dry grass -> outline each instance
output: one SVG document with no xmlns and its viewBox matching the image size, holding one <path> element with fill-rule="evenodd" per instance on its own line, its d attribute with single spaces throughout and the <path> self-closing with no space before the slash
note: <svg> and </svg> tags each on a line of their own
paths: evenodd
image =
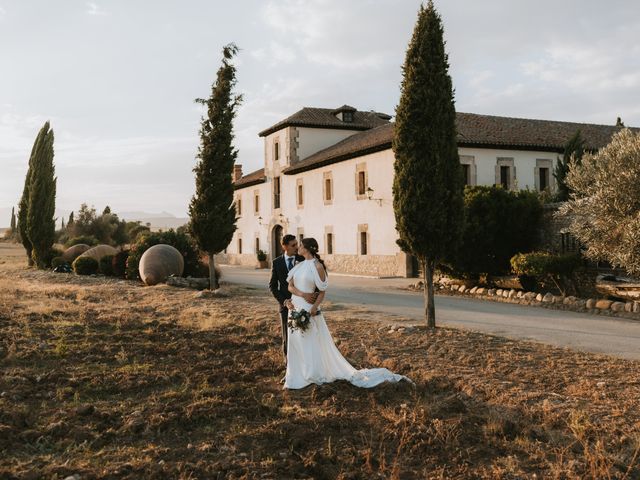
<svg viewBox="0 0 640 480">
<path fill-rule="evenodd" d="M 84 478 L 330 478 L 537 479 L 640 478 L 640 382 L 639 363 L 444 328 L 432 334 L 422 329 L 412 334 L 379 334 L 380 317 L 361 310 L 326 307 L 328 323 L 347 358 L 359 367 L 384 366 L 415 379 L 416 388 L 404 383 L 363 390 L 341 382 L 289 393 L 277 382 L 282 374 L 278 322 L 271 299 L 263 291 L 227 286 L 227 298 L 196 299 L 193 292 L 163 287 L 145 288 L 130 282 L 24 270 L 22 257 L 0 256 L 0 478 L 61 478 L 77 472 Z"/>
</svg>

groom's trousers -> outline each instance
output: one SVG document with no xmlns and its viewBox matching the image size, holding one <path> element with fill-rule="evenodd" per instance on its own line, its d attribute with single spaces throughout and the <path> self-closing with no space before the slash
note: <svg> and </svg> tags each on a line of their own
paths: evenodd
<svg viewBox="0 0 640 480">
<path fill-rule="evenodd" d="M 282 345 L 285 363 L 286 366 L 287 358 L 288 331 L 288 309 L 282 305 L 280 308 L 280 312 L 282 328 Z"/>
</svg>

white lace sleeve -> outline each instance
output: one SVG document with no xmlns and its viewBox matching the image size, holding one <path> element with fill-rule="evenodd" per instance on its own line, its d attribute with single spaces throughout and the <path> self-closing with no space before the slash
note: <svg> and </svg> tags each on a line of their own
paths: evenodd
<svg viewBox="0 0 640 480">
<path fill-rule="evenodd" d="M 328 277 L 325 270 L 325 280 L 323 281 L 320 277 L 317 267 L 318 262 L 315 262 L 313 266 L 314 281 L 317 288 L 321 291 L 326 291 L 328 287 Z"/>
</svg>

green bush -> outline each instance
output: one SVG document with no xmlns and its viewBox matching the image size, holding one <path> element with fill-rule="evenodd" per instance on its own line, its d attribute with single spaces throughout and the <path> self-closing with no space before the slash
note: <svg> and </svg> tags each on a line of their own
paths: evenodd
<svg viewBox="0 0 640 480">
<path fill-rule="evenodd" d="M 61 265 L 67 264 L 68 263 L 64 258 L 60 256 L 55 256 L 51 261 L 51 268 L 55 269 L 56 268 Z"/>
<path fill-rule="evenodd" d="M 530 252 L 532 253 L 517 254 L 512 257 L 510 261 L 513 273 L 519 276 L 524 288 L 534 290 L 534 288 L 530 288 L 531 282 L 538 284 L 551 283 L 563 294 L 570 290 L 575 290 L 573 278 L 576 271 L 581 268 L 583 264 L 582 257 L 578 254 L 572 254 L 556 255 L 545 252 Z"/>
<path fill-rule="evenodd" d="M 113 276 L 114 273 L 112 263 L 113 263 L 114 255 L 105 255 L 100 259 L 99 264 L 99 269 L 102 274 L 106 276 Z"/>
<path fill-rule="evenodd" d="M 84 257 L 80 256 L 73 262 L 72 266 L 75 273 L 79 275 L 90 275 L 94 274 L 98 272 L 99 266 L 98 262 L 94 258 L 88 257 Z"/>
<path fill-rule="evenodd" d="M 257 260 L 260 261 L 266 261 L 267 259 L 267 253 L 262 250 L 258 250 L 257 255 Z"/>
<path fill-rule="evenodd" d="M 139 273 L 138 268 L 140 259 L 145 251 L 152 246 L 158 244 L 167 244 L 172 246 L 178 250 L 183 255 L 184 261 L 184 271 L 183 276 L 191 276 L 195 277 L 200 276 L 201 268 L 200 263 L 200 254 L 197 246 L 194 240 L 188 235 L 184 233 L 179 233 L 172 229 L 165 232 L 157 232 L 141 234 L 136 242 L 131 247 L 127 261 L 126 274 L 126 278 L 131 279 L 139 279 Z"/>
<path fill-rule="evenodd" d="M 81 236 L 73 237 L 66 242 L 65 245 L 66 248 L 79 244 L 85 244 L 91 246 L 95 246 L 99 244 L 98 240 L 95 236 L 87 235 L 83 235 Z"/>
<path fill-rule="evenodd" d="M 461 278 L 478 278 L 484 275 L 503 275 L 510 272 L 510 258 L 517 253 L 529 251 L 534 248 L 543 211 L 542 204 L 537 194 L 530 191 L 510 191 L 499 187 L 475 186 L 465 188 L 464 201 L 465 223 L 461 247 L 446 260 L 443 270 L 448 273 Z"/>
<path fill-rule="evenodd" d="M 61 250 L 52 247 L 44 256 L 42 260 L 45 268 L 51 268 L 52 266 L 52 262 L 54 258 L 62 256 L 63 252 Z"/>
<path fill-rule="evenodd" d="M 113 275 L 117 277 L 124 278 L 126 273 L 126 265 L 129 254 L 129 250 L 124 250 L 119 252 L 113 257 L 112 262 L 112 269 Z"/>
</svg>

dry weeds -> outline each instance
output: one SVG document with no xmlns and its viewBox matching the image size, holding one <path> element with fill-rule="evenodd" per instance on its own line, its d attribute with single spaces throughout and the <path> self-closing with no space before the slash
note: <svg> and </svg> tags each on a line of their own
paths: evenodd
<svg viewBox="0 0 640 480">
<path fill-rule="evenodd" d="M 363 390 L 342 382 L 291 392 L 283 391 L 278 381 L 282 374 L 278 323 L 271 300 L 264 291 L 227 286 L 228 298 L 195 299 L 193 292 L 163 286 L 146 288 L 131 282 L 24 270 L 22 257 L 1 256 L 0 265 L 0 478 L 63 478 L 76 472 L 83 478 L 279 478 L 583 479 L 588 478 L 640 479 L 640 382 L 639 363 L 444 328 L 432 334 L 420 328 L 413 334 L 379 334 L 380 316 L 347 307 L 326 308 L 328 323 L 347 358 L 359 367 L 384 366 L 415 379 L 416 388 L 404 383 Z"/>
</svg>

